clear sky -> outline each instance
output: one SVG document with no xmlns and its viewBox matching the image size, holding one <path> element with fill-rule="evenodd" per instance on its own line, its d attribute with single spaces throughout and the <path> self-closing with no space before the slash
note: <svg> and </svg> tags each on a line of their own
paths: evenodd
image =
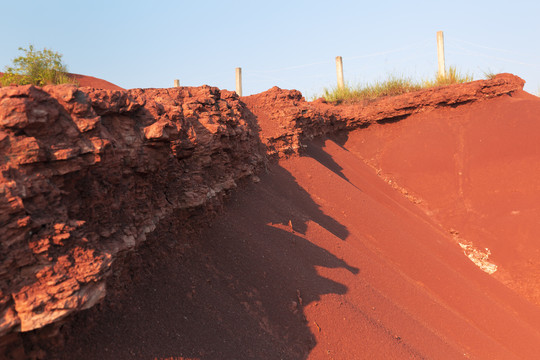
<svg viewBox="0 0 540 360">
<path fill-rule="evenodd" d="M 232 90 L 235 86 L 235 67 L 242 67 L 244 96 L 276 87 L 300 90 L 307 98 L 321 93 L 324 87 L 336 86 L 335 56 L 342 56 L 346 81 L 350 83 L 369 82 L 386 78 L 390 73 L 421 79 L 432 77 L 437 70 L 436 31 L 443 30 L 445 38 L 446 63 L 479 79 L 486 73 L 512 72 L 526 80 L 525 90 L 536 94 L 540 92 L 540 0 L 446 1 L 317 1 L 232 1 L 218 0 L 181 1 L 95 0 L 91 1 L 63 0 L 0 0 L 0 70 L 10 64 L 12 59 L 21 54 L 18 48 L 32 44 L 39 49 L 46 47 L 62 54 L 69 71 L 102 78 L 125 88 L 148 87 L 171 87 L 175 78 L 184 86 L 198 86 L 206 84 Z"/>
</svg>

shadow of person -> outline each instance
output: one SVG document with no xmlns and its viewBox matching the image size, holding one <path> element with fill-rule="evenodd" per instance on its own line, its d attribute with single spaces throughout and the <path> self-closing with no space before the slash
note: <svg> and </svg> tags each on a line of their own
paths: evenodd
<svg viewBox="0 0 540 360">
<path fill-rule="evenodd" d="M 303 308 L 326 294 L 346 294 L 347 286 L 318 275 L 317 267 L 343 268 L 356 275 L 360 271 L 304 237 L 309 222 L 316 222 L 327 231 L 327 236 L 345 239 L 349 233 L 345 227 L 323 213 L 305 190 L 300 187 L 289 172 L 277 165 L 271 165 L 269 173 L 262 175 L 260 184 L 248 184 L 228 201 L 225 211 L 200 232 L 182 231 L 186 216 L 172 215 L 153 232 L 140 254 L 157 259 L 153 268 L 140 273 L 125 297 L 121 309 L 106 307 L 94 316 L 95 326 L 89 329 L 73 328 L 83 340 L 67 341 L 64 358 L 103 359 L 139 358 L 150 359 L 305 359 L 317 342 L 307 323 Z M 178 244 L 174 249 L 167 251 L 158 250 L 158 243 L 172 240 Z M 292 218 L 292 230 L 288 225 Z"/>
</svg>

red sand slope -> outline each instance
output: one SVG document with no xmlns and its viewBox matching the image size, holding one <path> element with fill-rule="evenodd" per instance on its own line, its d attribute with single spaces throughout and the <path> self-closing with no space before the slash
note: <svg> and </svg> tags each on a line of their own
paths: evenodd
<svg viewBox="0 0 540 360">
<path fill-rule="evenodd" d="M 491 252 L 490 260 L 499 267 L 493 275 L 540 306 L 540 184 L 540 98 L 520 91 L 511 98 L 505 97 L 479 104 L 436 112 L 429 116 L 430 121 L 426 121 L 426 116 L 416 116 L 390 126 L 375 126 L 352 135 L 348 145 L 351 151 L 364 158 L 378 170 L 382 177 L 413 193 L 418 200 L 422 200 L 424 208 L 462 243 L 471 243 L 480 248 L 488 248 Z"/>
<path fill-rule="evenodd" d="M 505 276 L 518 276 L 511 264 L 521 264 L 527 255 L 534 259 L 540 248 L 531 236 L 538 229 L 533 220 L 538 213 L 538 178 L 537 115 L 540 102 L 523 94 L 452 109 L 412 116 L 400 122 L 374 126 L 340 137 L 311 142 L 304 157 L 288 159 L 271 166 L 258 184 L 251 184 L 234 195 L 224 213 L 199 235 L 187 236 L 170 232 L 166 224 L 154 235 L 162 241 L 179 238 L 180 245 L 160 257 L 154 268 L 143 272 L 124 299 L 122 308 L 104 307 L 89 330 L 75 325 L 60 359 L 399 359 L 421 358 L 536 359 L 540 353 L 540 308 L 500 283 L 498 274 L 485 274 L 465 256 L 455 238 L 460 236 L 478 246 L 491 248 L 493 261 L 504 269 Z M 403 197 L 404 187 L 414 190 L 414 195 L 424 200 L 419 208 L 410 193 Z M 380 175 L 362 160 L 362 156 L 381 169 Z M 171 218 L 171 230 L 179 219 Z M 448 233 L 449 226 L 460 232 Z"/>
</svg>

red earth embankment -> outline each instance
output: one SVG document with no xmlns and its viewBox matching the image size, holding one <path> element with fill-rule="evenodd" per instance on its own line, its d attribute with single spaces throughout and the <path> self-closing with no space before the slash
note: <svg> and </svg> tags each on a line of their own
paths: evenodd
<svg viewBox="0 0 540 360">
<path fill-rule="evenodd" d="M 372 166 L 384 180 L 414 199 L 431 217 L 452 234 L 457 242 L 463 244 L 465 252 L 470 253 L 474 247 L 483 251 L 497 269 L 493 276 L 540 306 L 540 205 L 540 148 L 539 144 L 540 124 L 540 98 L 523 92 L 516 92 L 510 97 L 506 96 L 487 102 L 438 111 L 430 115 L 428 122 L 423 116 L 413 116 L 392 126 L 374 126 L 364 131 L 351 134 L 348 148 Z"/>
<path fill-rule="evenodd" d="M 482 270 L 467 258 L 456 240 L 457 231 L 417 204 L 417 198 L 373 167 L 364 151 L 374 151 L 380 159 L 387 150 L 362 147 L 362 133 L 370 129 L 381 140 L 389 129 L 416 119 L 418 123 L 434 123 L 441 112 L 474 111 L 507 102 L 524 86 L 521 79 L 506 74 L 493 80 L 426 91 L 344 108 L 322 103 L 306 103 L 297 92 L 277 89 L 239 101 L 235 94 L 213 88 L 110 91 L 59 86 L 42 88 L 26 87 L 0 89 L 1 117 L 0 148 L 3 152 L 1 219 L 6 233 L 2 234 L 2 331 L 16 356 L 12 339 L 22 330 L 27 356 L 44 356 L 36 346 L 62 326 L 67 343 L 53 358 L 263 359 L 288 358 L 533 358 L 540 350 L 540 309 Z M 237 183 L 242 186 L 227 203 L 225 212 L 208 224 Z M 78 312 L 99 302 L 107 294 L 104 304 L 85 312 Z M 278 155 L 282 160 L 268 163 L 264 157 Z M 428 149 L 436 154 L 438 144 L 436 140 Z M 404 153 L 398 145 L 392 160 Z"/>
</svg>

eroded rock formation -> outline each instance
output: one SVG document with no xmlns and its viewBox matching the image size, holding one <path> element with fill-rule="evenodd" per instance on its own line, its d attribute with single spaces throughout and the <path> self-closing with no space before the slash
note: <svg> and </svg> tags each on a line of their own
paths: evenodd
<svg viewBox="0 0 540 360">
<path fill-rule="evenodd" d="M 105 280 L 116 257 L 137 247 L 156 226 L 160 219 L 178 209 L 194 208 L 207 203 L 235 187 L 237 180 L 252 175 L 263 159 L 256 126 L 250 117 L 242 115 L 243 108 L 235 94 L 209 87 L 186 89 L 135 90 L 129 91 L 81 90 L 71 86 L 55 86 L 40 88 L 25 86 L 0 89 L 0 142 L 1 164 L 0 187 L 1 256 L 0 269 L 0 337 L 14 331 L 26 332 L 60 320 L 73 312 L 92 307 L 106 295 Z"/>
<path fill-rule="evenodd" d="M 77 88 L 71 85 L 49 86 L 42 88 L 27 86 L 0 88 L 0 337 L 33 330 L 58 322 L 71 314 L 94 306 L 106 296 L 106 280 L 112 274 L 113 264 L 128 253 L 133 252 L 159 224 L 160 220 L 178 210 L 203 209 L 201 217 L 213 212 L 227 192 L 236 187 L 239 180 L 255 176 L 268 157 L 295 154 L 302 150 L 302 142 L 324 134 L 366 126 L 370 123 L 403 117 L 415 112 L 479 100 L 508 93 L 523 88 L 523 80 L 508 74 L 493 79 L 429 90 L 347 106 L 337 106 L 319 101 L 307 103 L 299 92 L 274 88 L 264 93 L 240 99 L 236 94 L 211 87 L 158 89 L 138 89 L 123 91 Z"/>
<path fill-rule="evenodd" d="M 309 140 L 317 136 L 367 126 L 371 123 L 398 120 L 414 113 L 432 110 L 440 107 L 453 106 L 470 102 L 483 100 L 522 89 L 524 84 L 523 80 L 511 74 L 499 74 L 494 79 L 475 81 L 468 83 L 428 89 L 392 97 L 386 97 L 373 100 L 367 100 L 360 103 L 338 105 L 328 104 L 322 99 L 311 102 L 307 102 L 302 98 L 302 94 L 295 90 L 282 90 L 276 87 L 265 92 L 247 97 L 242 99 L 248 107 L 256 116 L 261 129 L 261 139 L 268 149 L 269 155 L 297 153 L 302 141 Z"/>
</svg>

